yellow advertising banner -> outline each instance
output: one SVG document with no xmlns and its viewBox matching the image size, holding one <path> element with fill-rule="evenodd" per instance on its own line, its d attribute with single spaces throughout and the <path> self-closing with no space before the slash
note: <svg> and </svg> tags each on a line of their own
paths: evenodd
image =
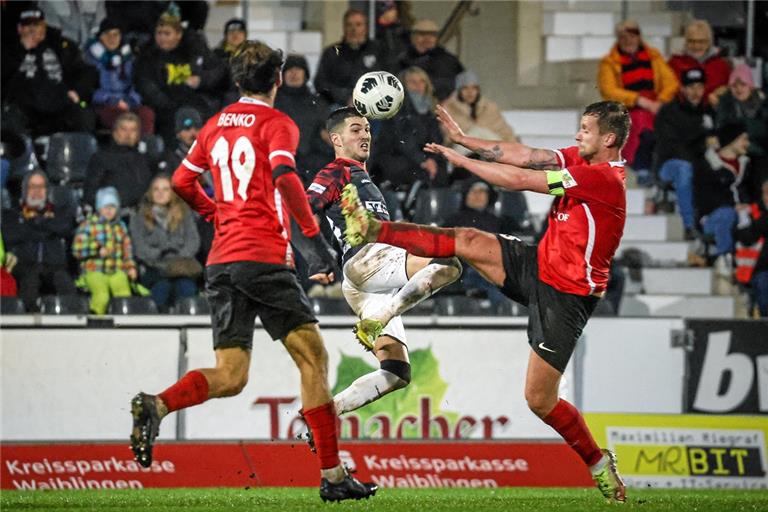
<svg viewBox="0 0 768 512">
<path fill-rule="evenodd" d="M 585 418 L 598 444 L 614 451 L 617 455 L 620 471 L 628 485 L 635 487 L 726 488 L 761 489 L 768 488 L 768 456 L 768 417 L 752 416 L 610 414 L 588 413 Z"/>
</svg>

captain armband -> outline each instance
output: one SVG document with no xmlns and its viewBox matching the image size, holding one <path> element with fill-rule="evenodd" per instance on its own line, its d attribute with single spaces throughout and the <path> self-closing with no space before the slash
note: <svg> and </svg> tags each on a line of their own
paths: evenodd
<svg viewBox="0 0 768 512">
<path fill-rule="evenodd" d="M 567 169 L 563 169 L 561 170 L 554 170 L 546 171 L 549 194 L 555 196 L 565 196 L 565 189 L 570 188 L 577 185 L 577 183 L 573 177 Z"/>
</svg>

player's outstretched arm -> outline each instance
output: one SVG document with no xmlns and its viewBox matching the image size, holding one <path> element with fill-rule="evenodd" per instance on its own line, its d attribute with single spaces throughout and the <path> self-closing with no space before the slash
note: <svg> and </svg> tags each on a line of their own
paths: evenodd
<svg viewBox="0 0 768 512">
<path fill-rule="evenodd" d="M 555 152 L 551 150 L 534 148 L 517 142 L 495 141 L 467 136 L 443 106 L 439 105 L 436 109 L 436 114 L 448 137 L 452 142 L 462 145 L 471 151 L 478 154 L 482 159 L 487 161 L 513 165 L 521 168 L 541 170 L 546 169 L 559 169 L 559 162 Z"/>
<path fill-rule="evenodd" d="M 216 207 L 214 201 L 209 198 L 198 181 L 200 173 L 187 168 L 183 162 L 175 171 L 172 178 L 172 185 L 175 192 L 184 200 L 189 204 L 191 208 L 204 218 L 207 222 L 213 222 L 216 211 Z"/>
<path fill-rule="evenodd" d="M 527 169 L 512 165 L 471 159 L 464 156 L 452 149 L 439 144 L 430 143 L 425 146 L 425 151 L 441 155 L 454 165 L 464 168 L 491 184 L 510 190 L 528 190 L 548 194 L 549 190 L 546 172 Z"/>
</svg>

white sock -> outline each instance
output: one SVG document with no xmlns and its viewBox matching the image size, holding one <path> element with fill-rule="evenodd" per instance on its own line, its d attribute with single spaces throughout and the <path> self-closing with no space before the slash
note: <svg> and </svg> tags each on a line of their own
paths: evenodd
<svg viewBox="0 0 768 512">
<path fill-rule="evenodd" d="M 461 274 L 461 267 L 456 259 L 456 265 L 449 265 L 438 263 L 430 263 L 411 277 L 409 281 L 405 284 L 391 300 L 388 305 L 369 317 L 380 321 L 385 325 L 394 317 L 402 314 L 429 297 L 441 289 L 457 280 Z"/>
<path fill-rule="evenodd" d="M 595 464 L 590 467 L 590 471 L 593 476 L 601 472 L 609 462 L 609 456 L 604 454 L 600 460 Z"/>
<path fill-rule="evenodd" d="M 340 482 L 346 477 L 346 472 L 342 464 L 339 464 L 338 466 L 328 469 L 321 469 L 321 476 L 326 479 L 335 484 Z"/>
<path fill-rule="evenodd" d="M 379 369 L 362 376 L 357 379 L 348 387 L 334 397 L 334 404 L 338 415 L 355 410 L 382 397 L 392 391 L 405 387 L 407 383 L 394 374 L 385 370 Z"/>
</svg>

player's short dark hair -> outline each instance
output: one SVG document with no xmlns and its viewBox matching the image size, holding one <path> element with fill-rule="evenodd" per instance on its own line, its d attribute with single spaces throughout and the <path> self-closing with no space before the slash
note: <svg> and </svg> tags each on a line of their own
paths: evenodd
<svg viewBox="0 0 768 512">
<path fill-rule="evenodd" d="M 596 117 L 600 134 L 610 133 L 614 133 L 616 137 L 616 144 L 620 149 L 626 141 L 631 127 L 631 122 L 628 110 L 623 104 L 613 101 L 602 101 L 588 105 L 585 109 L 582 115 L 588 115 Z"/>
<path fill-rule="evenodd" d="M 279 78 L 284 61 L 282 50 L 274 50 L 261 41 L 249 41 L 244 42 L 237 50 L 230 60 L 231 73 L 233 81 L 237 84 L 242 93 L 261 94 L 268 94 Z"/>
<path fill-rule="evenodd" d="M 333 133 L 339 131 L 339 126 L 347 119 L 353 117 L 363 117 L 353 106 L 345 106 L 347 107 L 342 107 L 335 110 L 330 114 L 326 122 L 326 129 L 329 133 Z"/>
</svg>

